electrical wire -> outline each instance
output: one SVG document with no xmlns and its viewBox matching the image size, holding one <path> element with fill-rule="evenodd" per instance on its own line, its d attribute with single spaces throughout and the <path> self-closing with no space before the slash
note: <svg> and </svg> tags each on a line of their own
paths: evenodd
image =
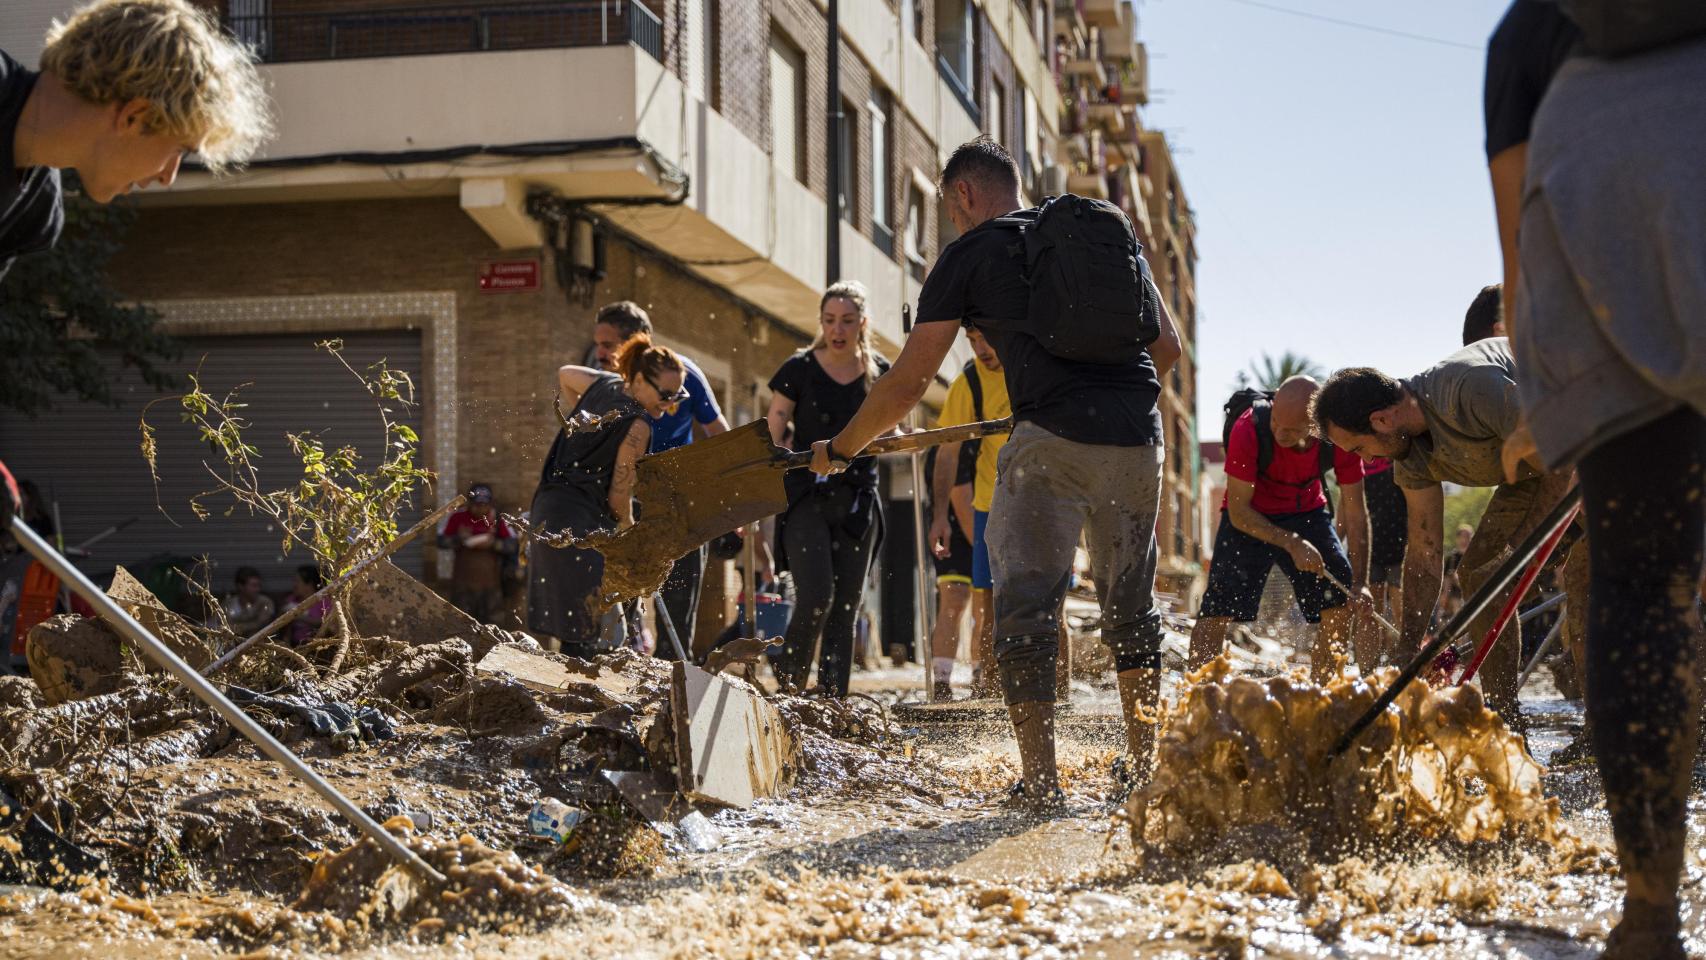
<svg viewBox="0 0 1706 960">
<path fill-rule="evenodd" d="M 1302 18 L 1394 37 L 1479 52 L 1484 50 L 1484 46 L 1390 28 L 1358 21 L 1343 19 L 1256 0 L 1225 0 L 1229 2 L 1290 15 Z"/>
</svg>

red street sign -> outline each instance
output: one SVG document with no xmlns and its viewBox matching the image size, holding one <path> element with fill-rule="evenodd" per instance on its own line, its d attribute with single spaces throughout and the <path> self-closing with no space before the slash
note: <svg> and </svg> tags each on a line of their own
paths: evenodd
<svg viewBox="0 0 1706 960">
<path fill-rule="evenodd" d="M 536 259 L 527 260 L 489 261 L 481 263 L 478 282 L 480 291 L 490 293 L 535 291 L 540 289 L 540 261 Z"/>
</svg>

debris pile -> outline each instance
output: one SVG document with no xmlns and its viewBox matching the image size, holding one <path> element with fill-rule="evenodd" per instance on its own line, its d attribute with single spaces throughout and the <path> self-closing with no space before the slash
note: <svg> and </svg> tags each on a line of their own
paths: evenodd
<svg viewBox="0 0 1706 960">
<path fill-rule="evenodd" d="M 1558 843 L 1568 837 L 1560 824 L 1558 802 L 1543 795 L 1541 770 L 1522 743 L 1483 702 L 1478 689 L 1464 685 L 1437 691 L 1421 683 L 1410 683 L 1392 707 L 1341 756 L 1329 756 L 1334 742 L 1397 675 L 1390 668 L 1367 681 L 1340 676 L 1324 688 L 1294 676 L 1230 676 L 1230 662 L 1224 658 L 1204 666 L 1167 722 L 1159 747 L 1156 778 L 1127 802 L 1132 838 L 1139 852 L 1179 852 L 1212 846 L 1234 832 L 1273 827 L 1296 833 L 1317 854 L 1342 853 L 1355 844 L 1447 839 L 1463 844 L 1509 840 Z"/>
</svg>

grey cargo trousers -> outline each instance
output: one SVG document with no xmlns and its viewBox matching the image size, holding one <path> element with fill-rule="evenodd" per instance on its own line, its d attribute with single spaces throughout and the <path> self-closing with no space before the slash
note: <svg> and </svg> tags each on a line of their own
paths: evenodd
<svg viewBox="0 0 1706 960">
<path fill-rule="evenodd" d="M 1092 576 L 1097 586 L 1102 614 L 1102 637 L 1114 654 L 1117 671 L 1160 667 L 1161 623 L 1152 597 L 1157 554 L 1155 530 L 1164 447 L 1158 445 L 1126 447 L 1083 444 L 1063 439 L 1034 424 L 1021 421 L 999 455 L 998 480 L 986 533 L 994 581 L 995 651 L 1007 704 L 1053 700 L 1058 656 L 1058 617 L 1081 534 L 1087 534 Z"/>
</svg>

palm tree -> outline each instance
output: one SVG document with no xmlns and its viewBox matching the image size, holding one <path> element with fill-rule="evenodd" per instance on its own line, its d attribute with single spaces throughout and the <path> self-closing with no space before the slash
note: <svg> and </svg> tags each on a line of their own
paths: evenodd
<svg viewBox="0 0 1706 960">
<path fill-rule="evenodd" d="M 1288 350 L 1276 357 L 1266 353 L 1262 354 L 1260 361 L 1252 364 L 1248 375 L 1262 390 L 1275 391 L 1285 380 L 1298 375 L 1307 375 L 1318 380 L 1326 378 L 1326 371 L 1308 358 Z"/>
</svg>

